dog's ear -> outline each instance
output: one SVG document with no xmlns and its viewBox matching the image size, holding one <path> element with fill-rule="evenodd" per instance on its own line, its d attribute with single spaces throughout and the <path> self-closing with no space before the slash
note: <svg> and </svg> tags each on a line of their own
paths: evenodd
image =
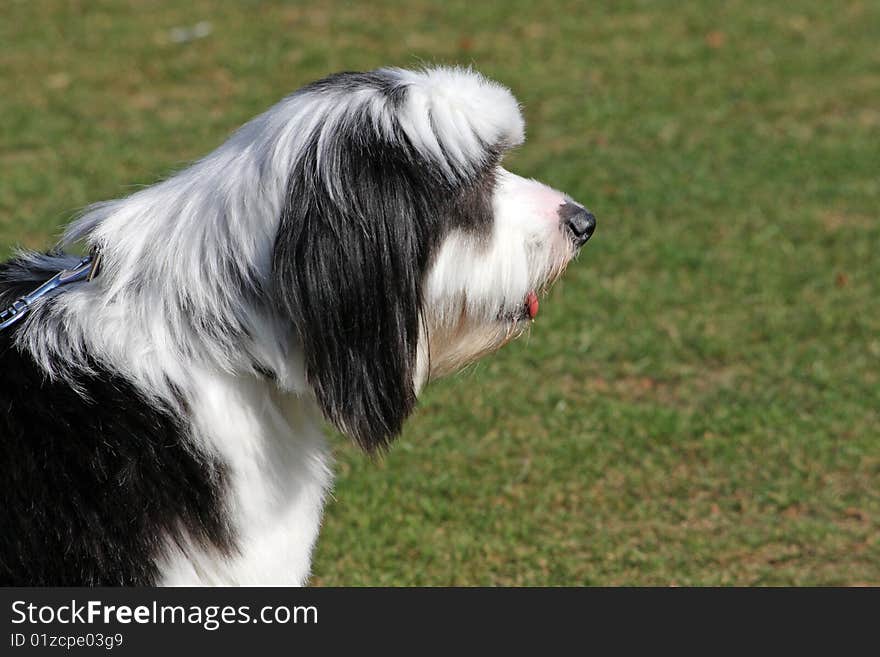
<svg viewBox="0 0 880 657">
<path fill-rule="evenodd" d="M 369 452 L 384 446 L 397 435 L 416 402 L 414 378 L 421 317 L 421 285 L 428 258 L 431 218 L 429 192 L 416 169 L 400 149 L 351 142 L 334 169 L 332 181 L 316 179 L 317 142 L 306 152 L 290 177 L 273 256 L 273 284 L 276 304 L 292 323 L 304 350 L 307 378 L 327 419 Z"/>
<path fill-rule="evenodd" d="M 385 445 L 398 433 L 415 404 L 415 371 L 422 316 L 422 285 L 431 256 L 444 234 L 453 228 L 473 229 L 470 214 L 455 211 L 475 180 L 490 180 L 501 152 L 523 141 L 524 125 L 517 103 L 508 90 L 469 70 L 441 68 L 417 72 L 386 68 L 372 73 L 340 73 L 307 86 L 288 101 L 300 128 L 273 254 L 273 303 L 292 322 L 304 350 L 307 378 L 327 419 L 369 451 Z M 477 213 L 481 229 L 488 229 L 492 210 Z M 477 195 L 483 205 L 489 196 L 484 190 Z"/>
</svg>

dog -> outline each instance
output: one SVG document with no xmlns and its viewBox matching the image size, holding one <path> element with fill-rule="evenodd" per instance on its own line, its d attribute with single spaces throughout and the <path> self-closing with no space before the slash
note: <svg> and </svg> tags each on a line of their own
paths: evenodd
<svg viewBox="0 0 880 657">
<path fill-rule="evenodd" d="M 47 253 L 21 252 L 0 267 L 0 499 L 0 583 L 10 585 L 305 585 L 326 497 L 332 483 L 331 456 L 321 425 L 326 421 L 370 453 L 385 450 L 410 415 L 423 385 L 496 350 L 527 330 L 539 309 L 539 296 L 557 279 L 595 229 L 595 218 L 585 207 L 560 191 L 502 169 L 503 154 L 524 142 L 524 119 L 510 90 L 470 69 L 433 67 L 335 74 L 303 87 L 242 127 L 217 149 L 194 164 L 129 196 L 90 206 L 71 223 L 56 249 Z"/>
</svg>

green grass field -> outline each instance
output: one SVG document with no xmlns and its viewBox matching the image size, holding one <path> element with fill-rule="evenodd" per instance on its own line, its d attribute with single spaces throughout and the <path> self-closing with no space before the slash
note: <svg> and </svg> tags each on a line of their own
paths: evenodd
<svg viewBox="0 0 880 657">
<path fill-rule="evenodd" d="M 46 247 L 76 208 L 147 184 L 218 145 L 232 129 L 305 82 L 338 70 L 439 62 L 469 64 L 510 86 L 524 106 L 530 140 L 505 163 L 519 174 L 539 178 L 587 203 L 600 219 L 597 233 L 546 301 L 530 335 L 458 376 L 432 385 L 390 454 L 374 462 L 337 437 L 338 481 L 315 556 L 314 585 L 801 585 L 880 584 L 880 4 L 873 2 L 527 2 L 363 3 L 7 1 L 0 13 L 0 244 Z M 210 20 L 210 35 L 181 45 L 170 39 L 171 29 Z"/>
</svg>

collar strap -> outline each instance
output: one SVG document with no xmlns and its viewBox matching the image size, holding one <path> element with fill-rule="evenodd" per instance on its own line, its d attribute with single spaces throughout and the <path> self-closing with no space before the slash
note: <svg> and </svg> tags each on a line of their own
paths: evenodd
<svg viewBox="0 0 880 657">
<path fill-rule="evenodd" d="M 0 330 L 5 329 L 20 320 L 30 309 L 33 303 L 55 290 L 68 284 L 85 280 L 91 280 L 97 272 L 100 255 L 94 251 L 92 255 L 82 258 L 75 267 L 61 271 L 29 293 L 20 297 L 9 306 L 0 311 Z"/>
</svg>

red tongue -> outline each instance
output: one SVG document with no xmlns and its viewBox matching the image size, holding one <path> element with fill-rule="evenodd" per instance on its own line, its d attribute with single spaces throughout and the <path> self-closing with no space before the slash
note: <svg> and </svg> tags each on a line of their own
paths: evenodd
<svg viewBox="0 0 880 657">
<path fill-rule="evenodd" d="M 538 313 L 539 307 L 539 301 L 537 296 L 534 291 L 530 291 L 526 298 L 526 304 L 528 312 L 530 319 L 534 319 Z"/>
</svg>

